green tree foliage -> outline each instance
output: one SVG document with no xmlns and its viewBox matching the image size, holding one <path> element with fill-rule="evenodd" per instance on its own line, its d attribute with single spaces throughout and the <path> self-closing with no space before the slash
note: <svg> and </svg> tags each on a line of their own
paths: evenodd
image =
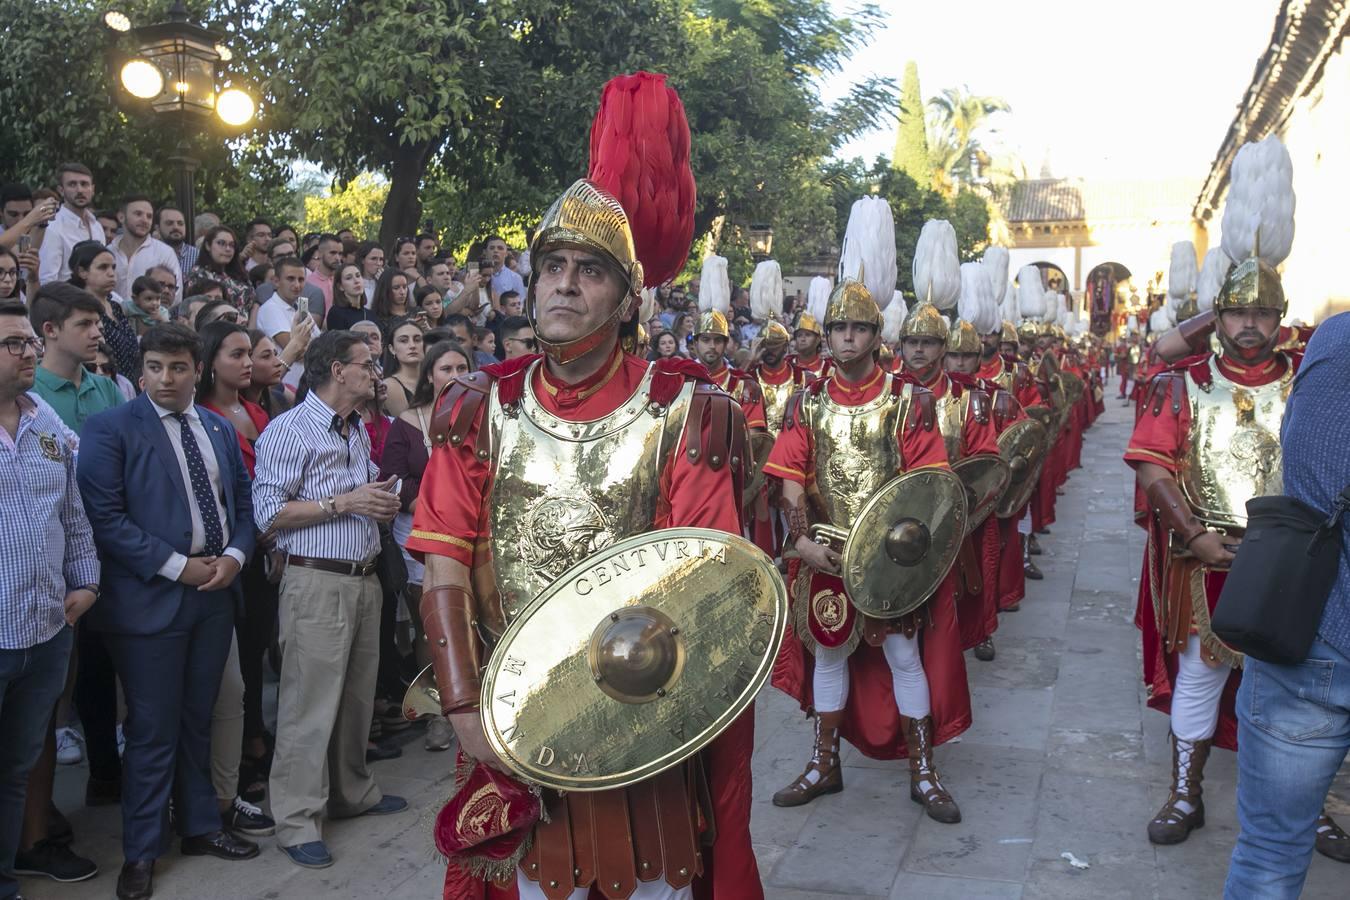
<svg viewBox="0 0 1350 900">
<path fill-rule="evenodd" d="M 351 228 L 360 240 L 373 239 L 378 235 L 382 213 L 389 190 L 389 184 L 377 175 L 363 173 L 344 186 L 335 187 L 325 195 L 307 196 L 303 199 L 304 214 L 302 219 L 304 231 L 335 233 L 343 228 Z"/>
<path fill-rule="evenodd" d="M 972 94 L 967 86 L 948 88 L 929 102 L 932 135 L 929 140 L 933 166 L 940 187 L 950 195 L 958 184 L 970 185 L 982 180 L 983 174 L 976 171 L 975 161 L 983 156 L 987 159 L 980 141 L 981 132 L 989 133 L 988 119 L 995 113 L 1009 111 L 1010 107 L 1002 98 Z"/>
<path fill-rule="evenodd" d="M 924 106 L 921 95 L 917 63 L 911 60 L 906 63 L 901 86 L 900 111 L 892 163 L 895 169 L 905 173 L 919 186 L 926 189 L 932 185 L 933 163 L 927 138 Z"/>
</svg>

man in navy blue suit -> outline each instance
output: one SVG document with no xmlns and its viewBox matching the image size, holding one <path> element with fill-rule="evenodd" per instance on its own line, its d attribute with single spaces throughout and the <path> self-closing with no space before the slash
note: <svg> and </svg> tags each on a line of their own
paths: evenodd
<svg viewBox="0 0 1350 900">
<path fill-rule="evenodd" d="M 256 857 L 258 846 L 224 831 L 210 777 L 210 720 L 230 646 L 239 587 L 238 574 L 254 546 L 250 485 L 233 428 L 226 419 L 192 403 L 201 368 L 201 343 L 196 334 L 179 324 L 152 327 L 141 339 L 143 393 L 134 401 L 88 419 L 83 434 L 77 476 L 103 565 L 101 601 L 89 624 L 103 633 L 124 687 L 127 706 L 122 798 L 124 863 L 116 891 L 120 899 L 151 897 L 154 860 L 167 849 L 169 800 L 173 795 L 183 854 L 235 859 Z"/>
</svg>

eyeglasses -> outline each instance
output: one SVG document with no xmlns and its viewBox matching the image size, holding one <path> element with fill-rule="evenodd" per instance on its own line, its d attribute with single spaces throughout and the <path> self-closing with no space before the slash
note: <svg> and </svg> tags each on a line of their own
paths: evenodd
<svg viewBox="0 0 1350 900">
<path fill-rule="evenodd" d="M 114 366 L 110 363 L 97 364 L 93 363 L 85 363 L 83 368 L 93 373 L 106 376 L 110 378 L 115 377 L 116 373 Z"/>
<path fill-rule="evenodd" d="M 343 365 L 352 365 L 367 369 L 372 374 L 378 374 L 378 369 L 377 364 L 373 359 L 363 362 L 347 361 L 343 362 Z"/>
<path fill-rule="evenodd" d="M 178 286 L 176 282 L 172 281 L 156 281 L 157 286 L 158 285 L 162 292 L 169 293 L 176 292 Z M 1 271 L 0 275 L 4 275 Z"/>
<path fill-rule="evenodd" d="M 0 279 L 17 279 L 18 273 L 17 269 L 11 268 L 7 268 L 5 269 L 0 269 Z"/>
<path fill-rule="evenodd" d="M 31 338 L 10 337 L 1 342 L 12 356 L 19 357 L 24 356 L 27 350 L 31 349 L 35 355 L 40 353 L 43 345 L 41 341 L 35 337 Z"/>
</svg>

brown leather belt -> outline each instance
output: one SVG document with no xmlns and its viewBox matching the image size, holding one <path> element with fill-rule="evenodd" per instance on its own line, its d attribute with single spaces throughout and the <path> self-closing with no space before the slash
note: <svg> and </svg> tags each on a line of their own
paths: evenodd
<svg viewBox="0 0 1350 900">
<path fill-rule="evenodd" d="M 375 572 L 375 562 L 357 563 L 344 560 L 340 560 L 306 557 L 293 554 L 287 554 L 287 564 L 336 574 L 351 576 L 369 576 Z"/>
</svg>

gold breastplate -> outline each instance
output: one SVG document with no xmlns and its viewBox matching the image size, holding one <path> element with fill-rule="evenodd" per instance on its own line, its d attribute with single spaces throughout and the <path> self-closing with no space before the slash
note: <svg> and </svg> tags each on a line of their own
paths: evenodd
<svg viewBox="0 0 1350 900">
<path fill-rule="evenodd" d="M 678 445 L 695 386 L 689 381 L 668 408 L 652 404 L 648 398 L 654 369 L 651 365 L 635 392 L 613 412 L 598 420 L 575 422 L 556 417 L 539 405 L 531 386 L 535 367 L 525 373 L 526 385 L 519 407 L 506 409 L 497 400 L 495 382 L 489 409 L 493 460 L 488 508 L 493 571 L 507 622 L 568 567 L 615 541 L 650 530 L 656 516 L 661 472 Z"/>
<path fill-rule="evenodd" d="M 787 401 L 798 387 L 790 374 L 786 382 L 777 385 L 768 383 L 762 379 L 756 378 L 762 390 L 764 407 L 767 425 L 770 433 L 776 435 L 781 431 L 782 422 Z"/>
<path fill-rule="evenodd" d="M 949 384 L 946 395 L 936 402 L 936 421 L 942 436 L 949 463 L 953 464 L 959 461 L 961 442 L 969 401 L 968 392 L 964 390 L 960 396 L 956 395 L 954 385 Z"/>
<path fill-rule="evenodd" d="M 1209 364 L 1213 383 L 1203 388 L 1192 381 L 1187 385 L 1191 419 L 1186 450 L 1180 465 L 1179 482 L 1198 519 L 1217 528 L 1246 528 L 1245 502 L 1254 497 L 1282 493 L 1282 456 L 1279 436 L 1281 422 L 1294 376 L 1292 365 L 1281 379 L 1259 387 L 1243 387 L 1222 376 L 1212 357 Z"/>
<path fill-rule="evenodd" d="M 849 527 L 864 504 L 875 490 L 900 471 L 901 459 L 896 435 L 901 423 L 905 421 L 911 401 L 912 389 L 908 383 L 897 396 L 891 386 L 895 376 L 885 372 L 880 395 L 860 406 L 843 406 L 830 399 L 828 385 L 815 392 L 808 392 L 803 399 L 803 413 L 814 440 L 814 461 L 816 486 L 830 523 L 842 527 Z"/>
</svg>

